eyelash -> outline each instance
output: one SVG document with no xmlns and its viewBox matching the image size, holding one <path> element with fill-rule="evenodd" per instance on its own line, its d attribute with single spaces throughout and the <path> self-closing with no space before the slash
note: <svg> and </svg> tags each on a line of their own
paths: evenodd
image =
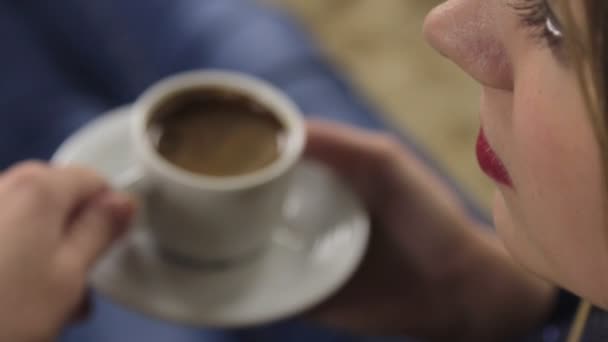
<svg viewBox="0 0 608 342">
<path fill-rule="evenodd" d="M 557 47 L 562 41 L 563 36 L 561 27 L 555 15 L 547 3 L 547 0 L 520 0 L 512 5 L 520 17 L 524 25 L 531 28 L 534 36 L 543 40 L 552 48 Z"/>
</svg>

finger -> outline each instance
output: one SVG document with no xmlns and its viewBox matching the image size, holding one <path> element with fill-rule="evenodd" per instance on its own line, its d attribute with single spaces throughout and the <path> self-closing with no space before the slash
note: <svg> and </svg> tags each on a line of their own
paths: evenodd
<svg viewBox="0 0 608 342">
<path fill-rule="evenodd" d="M 349 156 L 353 153 L 360 153 L 366 150 L 365 142 L 369 140 L 367 134 L 353 127 L 348 127 L 342 124 L 326 121 L 310 121 L 307 126 L 308 140 L 307 139 L 306 153 L 309 157 L 321 159 L 323 161 L 327 159 L 331 162 L 337 157 Z"/>
<path fill-rule="evenodd" d="M 391 175 L 393 170 L 405 155 L 402 145 L 391 135 L 378 133 L 349 126 L 343 124 L 319 121 L 311 121 L 308 125 L 308 141 L 306 151 L 306 156 L 324 163 L 338 173 L 352 182 L 361 182 L 368 178 L 379 179 Z"/>
<path fill-rule="evenodd" d="M 83 270 L 88 270 L 113 241 L 125 232 L 135 211 L 135 205 L 133 200 L 127 195 L 113 192 L 107 192 L 100 195 L 86 205 L 73 220 L 68 234 L 65 238 L 61 252 L 64 258 L 69 258 L 71 264 L 75 264 Z"/>
<path fill-rule="evenodd" d="M 28 160 L 16 164 L 12 166 L 2 173 L 0 180 L 1 184 L 8 183 L 14 183 L 16 177 L 21 177 L 22 175 L 31 176 L 37 176 L 40 174 L 45 172 L 49 167 L 46 163 L 36 160 Z"/>
<path fill-rule="evenodd" d="M 15 193 L 12 197 L 20 199 L 32 211 L 37 211 L 39 216 L 48 216 L 48 220 L 63 229 L 64 223 L 68 221 L 77 209 L 97 194 L 107 188 L 106 181 L 90 169 L 72 166 L 62 167 L 51 167 L 47 164 L 35 161 L 27 161 L 13 167 L 4 174 L 0 180 L 0 191 Z"/>
<path fill-rule="evenodd" d="M 30 221 L 34 219 L 31 215 L 32 211 L 36 213 L 35 218 L 39 221 L 46 222 L 47 227 L 54 228 L 60 226 L 60 210 L 57 210 L 57 199 L 60 194 L 60 190 L 55 189 L 53 178 L 52 176 L 53 170 L 48 164 L 38 161 L 31 160 L 19 163 L 13 166 L 0 176 L 0 196 L 11 199 L 6 209 L 13 213 L 13 215 L 23 215 L 30 218 Z M 46 229 L 46 231 L 53 231 L 53 229 Z M 60 228 L 55 231 L 59 232 Z"/>
<path fill-rule="evenodd" d="M 51 176 L 53 189 L 58 195 L 57 201 L 61 211 L 65 213 L 67 219 L 71 219 L 70 215 L 76 210 L 97 195 L 109 188 L 109 186 L 105 179 L 91 169 L 75 166 L 53 167 Z"/>
<path fill-rule="evenodd" d="M 50 167 L 43 162 L 31 160 L 19 163 L 13 166 L 3 173 L 0 179 L 0 189 L 4 192 L 14 192 L 17 190 L 22 193 L 32 189 L 39 190 L 46 187 L 43 184 L 48 183 L 48 179 L 50 174 Z"/>
</svg>

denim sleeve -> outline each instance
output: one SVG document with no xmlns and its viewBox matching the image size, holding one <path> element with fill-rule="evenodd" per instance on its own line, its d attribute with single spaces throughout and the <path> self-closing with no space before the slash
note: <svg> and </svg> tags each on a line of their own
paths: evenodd
<svg viewBox="0 0 608 342">
<path fill-rule="evenodd" d="M 251 0 L 166 0 L 128 1 L 116 0 L 94 1 L 65 0 L 60 2 L 21 0 L 10 0 L 11 7 L 15 8 L 34 32 L 44 54 L 41 58 L 47 64 L 51 61 L 81 93 L 90 93 L 103 98 L 108 107 L 133 101 L 150 84 L 166 76 L 180 71 L 204 68 L 218 68 L 242 71 L 268 80 L 286 91 L 305 112 L 374 129 L 387 129 L 376 114 L 332 68 L 306 34 L 289 17 L 278 11 L 257 5 Z M 54 80 L 59 76 L 42 74 L 36 77 Z"/>
<path fill-rule="evenodd" d="M 93 94 L 79 91 L 53 62 L 49 52 L 40 43 L 38 36 L 21 13 L 4 2 L 0 2 L 0 41 L 2 45 L 0 52 L 0 169 L 4 169 L 15 162 L 27 158 L 36 158 L 43 159 L 49 156 L 66 135 L 92 118 L 99 112 L 102 101 Z"/>
<path fill-rule="evenodd" d="M 72 73 L 87 76 L 82 82 L 116 101 L 131 101 L 144 89 L 156 80 L 180 71 L 201 68 L 219 68 L 234 69 L 260 76 L 276 75 L 280 77 L 291 68 L 318 58 L 318 52 L 301 31 L 292 24 L 290 19 L 271 9 L 261 7 L 249 0 L 163 0 L 129 1 L 115 0 L 93 1 L 66 0 L 61 2 L 16 0 L 12 4 L 28 17 L 30 23 L 37 26 L 43 39 L 54 54 L 57 62 Z"/>
</svg>

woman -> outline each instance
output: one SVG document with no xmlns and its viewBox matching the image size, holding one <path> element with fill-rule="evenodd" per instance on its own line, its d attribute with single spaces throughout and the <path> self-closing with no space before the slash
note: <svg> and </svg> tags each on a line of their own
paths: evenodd
<svg viewBox="0 0 608 342">
<path fill-rule="evenodd" d="M 359 271 L 340 293 L 312 313 L 313 318 L 341 327 L 366 333 L 405 334 L 430 339 L 485 341 L 521 336 L 545 323 L 554 309 L 558 292 L 553 284 L 565 287 L 601 308 L 608 308 L 606 289 L 608 245 L 604 235 L 607 225 L 604 207 L 608 194 L 605 177 L 607 127 L 603 123 L 605 93 L 605 58 L 603 39 L 608 30 L 602 21 L 608 9 L 602 0 L 448 0 L 429 15 L 424 29 L 429 42 L 483 85 L 481 112 L 482 130 L 478 145 L 479 164 L 498 184 L 494 212 L 498 234 L 506 247 L 467 215 L 454 195 L 410 152 L 388 137 L 329 123 L 310 123 L 309 155 L 324 162 L 348 179 L 364 200 L 377 225 L 368 255 Z M 0 329 L 6 340 L 30 340 L 52 336 L 76 313 L 84 282 L 84 271 L 125 225 L 133 210 L 131 201 L 106 189 L 102 180 L 82 169 L 59 169 L 31 163 L 6 172 L 0 180 L 0 196 L 11 199 L 0 222 L 1 259 L 0 278 L 14 280 L 0 285 L 2 303 L 20 302 L 30 306 L 5 305 L 20 311 L 1 312 Z M 40 219 L 45 221 L 45 231 L 38 232 Z M 578 339 L 578 330 L 572 330 L 572 339 Z"/>
<path fill-rule="evenodd" d="M 481 167 L 496 182 L 497 188 L 493 209 L 495 225 L 509 255 L 503 253 L 501 245 L 475 228 L 448 193 L 407 152 L 384 138 L 342 128 L 336 137 L 325 127 L 313 127 L 311 151 L 346 174 L 364 196 L 383 227 L 365 265 L 358 276 L 342 293 L 319 311 L 325 319 L 344 326 L 399 331 L 425 337 L 452 340 L 482 341 L 519 336 L 547 320 L 555 304 L 555 291 L 550 284 L 562 286 L 603 309 L 608 309 L 608 222 L 605 215 L 608 196 L 606 181 L 608 127 L 605 123 L 608 51 L 606 18 L 608 14 L 608 3 L 600 0 L 490 0 L 450 0 L 436 8 L 425 21 L 425 35 L 432 46 L 459 66 L 482 85 L 481 126 L 477 150 Z M 365 151 L 375 169 L 357 170 L 348 158 L 358 150 Z M 391 274 L 380 274 L 378 265 L 394 262 Z M 366 292 L 368 288 L 381 288 L 373 297 Z M 581 332 L 574 329 L 569 335 L 577 341 Z M 514 263 L 522 265 L 539 278 L 529 275 Z"/>
</svg>

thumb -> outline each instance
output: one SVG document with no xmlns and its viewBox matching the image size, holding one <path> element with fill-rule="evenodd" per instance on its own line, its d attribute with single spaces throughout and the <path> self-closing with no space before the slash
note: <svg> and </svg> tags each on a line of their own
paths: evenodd
<svg viewBox="0 0 608 342">
<path fill-rule="evenodd" d="M 73 262 L 77 262 L 84 270 L 89 269 L 103 252 L 109 247 L 110 243 L 123 234 L 127 229 L 135 210 L 135 206 L 134 201 L 125 194 L 107 192 L 95 198 L 86 206 L 79 211 L 78 215 L 72 220 L 63 247 L 64 256 Z"/>
<path fill-rule="evenodd" d="M 347 181 L 364 202 L 369 210 L 375 210 L 394 189 L 398 184 L 400 165 L 404 156 L 403 146 L 393 136 L 352 127 L 342 124 L 319 121 L 311 121 L 308 125 L 308 141 L 305 155 L 324 164 L 334 171 L 337 175 Z"/>
<path fill-rule="evenodd" d="M 399 159 L 402 147 L 395 139 L 388 135 L 328 121 L 309 121 L 307 128 L 308 137 L 306 151 L 306 156 L 325 164 L 340 175 L 354 181 L 358 178 L 380 175 L 383 171 L 394 166 L 393 164 Z"/>
</svg>

